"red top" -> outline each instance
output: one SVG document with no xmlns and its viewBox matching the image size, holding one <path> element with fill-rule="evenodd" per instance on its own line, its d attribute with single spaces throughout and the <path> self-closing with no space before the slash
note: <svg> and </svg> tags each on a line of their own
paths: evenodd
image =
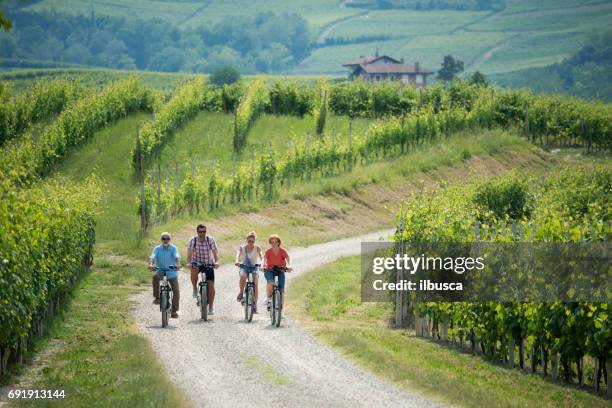
<svg viewBox="0 0 612 408">
<path fill-rule="evenodd" d="M 265 251 L 264 256 L 267 266 L 270 268 L 275 266 L 280 267 L 286 267 L 286 261 L 288 254 L 286 250 L 280 247 L 279 250 L 275 255 L 272 248 L 270 248 Z"/>
</svg>

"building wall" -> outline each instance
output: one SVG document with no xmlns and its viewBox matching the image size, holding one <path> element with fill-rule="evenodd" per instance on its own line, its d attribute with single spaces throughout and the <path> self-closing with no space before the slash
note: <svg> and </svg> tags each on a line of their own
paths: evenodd
<svg viewBox="0 0 612 408">
<path fill-rule="evenodd" d="M 363 80 L 373 83 L 386 80 L 395 81 L 400 81 L 404 84 L 410 83 L 416 87 L 426 87 L 426 75 L 422 74 L 373 74 L 363 73 L 360 75 Z"/>
</svg>

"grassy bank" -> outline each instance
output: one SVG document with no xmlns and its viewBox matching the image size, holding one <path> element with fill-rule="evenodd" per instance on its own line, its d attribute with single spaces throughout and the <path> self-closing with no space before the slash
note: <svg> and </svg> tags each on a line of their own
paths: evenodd
<svg viewBox="0 0 612 408">
<path fill-rule="evenodd" d="M 293 281 L 288 290 L 288 313 L 306 321 L 312 332 L 333 347 L 362 366 L 410 391 L 415 391 L 449 404 L 468 407 L 494 406 L 503 407 L 609 407 L 609 401 L 580 390 L 538 376 L 507 369 L 480 356 L 473 356 L 415 336 L 409 331 L 392 329 L 389 323 L 393 315 L 392 305 L 380 303 L 362 303 L 360 296 L 360 257 L 352 257 L 343 259 L 301 276 Z"/>
<path fill-rule="evenodd" d="M 139 285 L 147 284 L 150 276 L 142 266 L 142 262 L 123 257 L 105 256 L 97 256 L 94 268 L 83 277 L 65 301 L 60 314 L 54 318 L 45 336 L 36 347 L 45 356 L 36 363 L 29 365 L 11 387 L 42 389 L 55 389 L 66 390 L 62 406 L 73 407 L 96 406 L 171 406 L 184 407 L 189 405 L 169 379 L 146 339 L 139 335 L 130 313 L 131 309 L 130 295 L 140 290 Z M 22 403 L 44 406 L 57 404 L 52 400 L 36 400 Z"/>
<path fill-rule="evenodd" d="M 363 220 L 368 220 L 366 229 L 371 231 L 392 226 L 397 206 L 409 191 L 413 191 L 425 182 L 443 184 L 474 176 L 484 176 L 488 173 L 521 166 L 545 166 L 545 154 L 518 137 L 499 131 L 492 131 L 474 135 L 467 133 L 433 145 L 427 145 L 401 157 L 387 159 L 358 166 L 350 173 L 319 178 L 285 187 L 277 196 L 274 202 L 259 201 L 233 206 L 227 206 L 221 209 L 192 216 L 185 216 L 170 220 L 167 224 L 154 226 L 149 235 L 154 241 L 165 230 L 174 232 L 180 242 L 192 236 L 194 226 L 203 221 L 207 223 L 211 232 L 218 238 L 237 243 L 249 228 L 259 231 L 261 237 L 273 232 L 283 233 L 287 245 L 310 244 L 361 233 Z"/>
</svg>

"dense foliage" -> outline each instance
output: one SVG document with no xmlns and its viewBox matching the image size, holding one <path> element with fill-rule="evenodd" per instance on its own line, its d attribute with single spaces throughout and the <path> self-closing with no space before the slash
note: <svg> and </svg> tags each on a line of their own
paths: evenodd
<svg viewBox="0 0 612 408">
<path fill-rule="evenodd" d="M 0 84 L 0 145 L 24 132 L 33 124 L 61 112 L 68 105 L 73 102 L 84 93 L 84 89 L 74 81 L 59 79 L 48 81 L 39 81 L 25 91 L 12 96 L 9 85 Z"/>
<path fill-rule="evenodd" d="M 140 131 L 141 152 L 142 158 L 146 161 L 160 148 L 161 148 L 174 131 L 183 125 L 205 107 L 209 100 L 209 90 L 203 78 L 199 77 L 198 78 L 179 86 L 168 102 L 155 111 L 155 116 L 154 120 L 146 123 Z M 134 163 L 136 163 L 137 150 L 133 151 Z"/>
<path fill-rule="evenodd" d="M 399 226 L 395 238 L 399 242 L 471 242 L 475 240 L 475 224 L 479 226 L 479 240 L 498 242 L 523 240 L 554 242 L 603 241 L 605 236 L 611 233 L 609 222 L 612 210 L 609 205 L 612 200 L 612 172 L 609 166 L 572 166 L 542 181 L 535 178 L 519 181 L 510 175 L 492 182 L 449 189 L 445 192 L 416 197 L 405 202 L 399 216 Z M 612 320 L 609 315 L 611 303 L 564 303 L 560 302 L 538 303 L 533 302 L 511 303 L 482 302 L 478 303 L 455 303 L 439 302 L 418 304 L 418 313 L 423 316 L 428 314 L 435 324 L 445 321 L 451 324 L 451 335 L 471 340 L 473 346 L 479 342 L 483 351 L 502 360 L 507 360 L 512 343 L 519 347 L 525 340 L 533 358 L 532 365 L 547 365 L 553 358 L 553 353 L 559 353 L 563 374 L 568 382 L 573 375 L 571 365 L 587 354 L 599 360 L 602 368 L 606 360 L 612 357 Z M 525 212 L 525 195 L 536 195 L 531 212 Z M 492 209 L 492 216 L 482 217 L 483 205 Z M 582 365 L 578 363 L 575 375 L 584 379 Z M 521 366 L 524 356 L 521 350 Z M 574 196 L 574 187 L 579 192 Z"/>
<path fill-rule="evenodd" d="M 240 153 L 246 145 L 248 133 L 255 121 L 266 109 L 269 104 L 269 96 L 265 88 L 265 79 L 259 78 L 250 83 L 245 91 L 236 108 L 235 114 L 233 147 L 235 152 Z"/>
<path fill-rule="evenodd" d="M 82 98 L 71 105 L 69 109 L 64 110 L 53 123 L 46 127 L 36 140 L 24 137 L 21 142 L 13 146 L 8 146 L 4 152 L 5 157 L 0 164 L 0 170 L 4 178 L 19 183 L 32 180 L 40 176 L 47 175 L 55 164 L 69 152 L 71 148 L 78 146 L 87 140 L 98 130 L 130 113 L 141 110 L 151 110 L 154 102 L 153 94 L 133 79 L 113 83 L 100 91 Z"/>
<path fill-rule="evenodd" d="M 40 329 L 32 326 L 40 325 L 52 304 L 69 290 L 80 272 L 89 265 L 94 239 L 94 209 L 100 194 L 99 182 L 91 178 L 86 184 L 74 185 L 64 182 L 48 182 L 31 189 L 17 190 L 6 180 L 0 180 L 0 224 L 2 232 L 0 243 L 0 353 L 3 357 L 3 367 L 9 355 L 23 350 L 25 339 L 33 332 L 40 334 Z"/>
<path fill-rule="evenodd" d="M 348 144 L 338 145 L 324 135 L 315 143 L 294 145 L 288 154 L 281 155 L 272 149 L 261 155 L 249 166 L 247 158 L 238 164 L 234 175 L 224 175 L 217 168 L 205 174 L 193 171 L 175 188 L 164 187 L 161 182 L 154 195 L 152 185 L 157 180 L 149 179 L 147 183 L 147 214 L 154 220 L 166 219 L 172 215 L 218 209 L 225 204 L 235 204 L 254 197 L 269 200 L 283 184 L 351 171 L 356 164 L 404 154 L 425 143 L 432 143 L 466 130 L 477 132 L 489 128 L 519 129 L 521 136 L 527 123 L 530 139 L 536 141 L 537 137 L 550 143 L 584 143 L 610 149 L 612 137 L 608 121 L 611 111 L 607 105 L 559 97 L 534 96 L 525 90 L 503 90 L 454 81 L 449 87 L 434 86 L 419 92 L 410 87 L 399 88 L 397 84 L 380 84 L 373 86 L 357 81 L 322 86 L 329 91 L 329 110 L 340 115 L 385 117 L 384 121 L 375 122 L 365 135 L 356 135 Z M 273 84 L 266 89 L 261 78 L 250 85 L 238 108 L 236 118 L 241 132 L 248 128 L 253 112 L 262 111 L 299 115 L 308 106 L 312 113 L 323 112 L 321 85 Z M 514 180 L 485 186 L 480 189 L 474 204 L 479 208 L 482 220 L 499 219 L 506 213 L 515 220 L 529 215 L 532 210 L 532 196 L 526 189 L 524 180 Z M 207 108 L 219 110 L 234 99 L 223 102 L 223 93 L 231 95 L 242 87 L 232 84 L 214 94 Z M 244 137 L 236 140 L 244 147 L 247 141 Z M 325 126 L 316 121 L 315 128 Z M 249 98 L 255 90 L 258 96 Z M 258 108 L 252 107 L 256 99 Z"/>
<path fill-rule="evenodd" d="M 260 13 L 250 18 L 226 17 L 213 25 L 204 25 L 194 29 L 187 29 L 159 20 L 129 20 L 107 16 L 68 15 L 56 12 L 22 12 L 17 8 L 8 10 L 8 15 L 15 25 L 10 33 L 0 33 L 0 57 L 21 60 L 50 61 L 133 70 L 211 72 L 220 67 L 228 65 L 239 67 L 242 73 L 266 72 L 285 72 L 308 54 L 309 40 L 308 23 L 298 14 Z"/>
</svg>

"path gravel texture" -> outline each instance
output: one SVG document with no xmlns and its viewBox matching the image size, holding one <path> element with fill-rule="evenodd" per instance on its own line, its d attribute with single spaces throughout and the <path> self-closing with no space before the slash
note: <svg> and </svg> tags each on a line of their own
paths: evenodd
<svg viewBox="0 0 612 408">
<path fill-rule="evenodd" d="M 150 290 L 133 298 L 136 302 L 134 314 L 141 333 L 149 339 L 171 379 L 197 407 L 275 406 L 280 407 L 433 407 L 437 404 L 385 382 L 374 375 L 360 368 L 314 338 L 291 317 L 284 314 L 281 327 L 272 327 L 264 306 L 259 305 L 260 313 L 255 315 L 251 323 L 244 322 L 243 309 L 235 299 L 238 291 L 238 275 L 233 265 L 223 265 L 216 272 L 216 287 L 215 314 L 206 322 L 200 320 L 188 275 L 185 270 L 179 276 L 181 295 L 179 319 L 171 319 L 169 327 L 162 329 L 159 308 L 153 305 Z M 295 271 L 287 274 L 287 284 L 296 276 L 342 257 L 360 254 L 360 242 L 385 239 L 392 231 L 381 231 L 371 234 L 300 248 L 290 248 Z"/>
</svg>

